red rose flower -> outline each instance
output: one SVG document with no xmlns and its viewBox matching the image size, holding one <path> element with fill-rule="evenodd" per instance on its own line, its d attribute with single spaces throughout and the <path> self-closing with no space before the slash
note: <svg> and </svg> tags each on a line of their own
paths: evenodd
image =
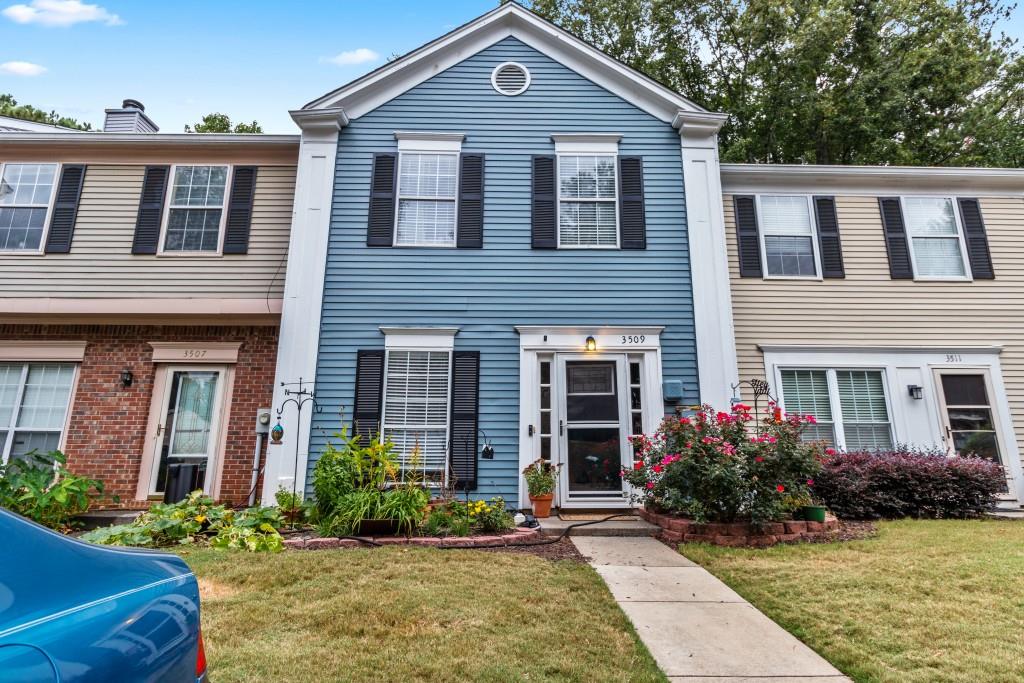
<svg viewBox="0 0 1024 683">
<path fill-rule="evenodd" d="M 663 467 L 660 465 L 653 465 L 652 470 L 656 473 L 660 473 L 663 471 Z"/>
<path fill-rule="evenodd" d="M 781 484 L 779 484 L 778 486 L 777 484 L 776 490 L 780 493 L 784 492 L 785 491 L 785 487 Z"/>
<path fill-rule="evenodd" d="M 755 458 L 755 462 L 760 463 L 764 461 L 764 458 L 761 456 L 756 456 Z"/>
<path fill-rule="evenodd" d="M 642 470 L 644 467 L 644 463 L 640 461 L 634 463 L 634 470 Z"/>
</svg>

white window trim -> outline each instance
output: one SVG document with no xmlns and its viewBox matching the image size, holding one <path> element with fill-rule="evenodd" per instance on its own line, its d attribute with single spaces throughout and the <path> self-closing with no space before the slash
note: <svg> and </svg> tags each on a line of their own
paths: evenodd
<svg viewBox="0 0 1024 683">
<path fill-rule="evenodd" d="M 229 163 L 215 162 L 173 164 L 170 169 L 165 192 L 163 213 L 161 221 L 161 231 L 157 255 L 164 257 L 194 257 L 217 258 L 223 256 L 223 249 L 227 216 L 230 203 L 230 196 L 233 183 L 234 165 Z M 204 166 L 213 167 L 222 166 L 227 168 L 224 197 L 221 209 L 221 215 L 218 230 L 218 246 L 216 251 L 187 251 L 183 250 L 169 251 L 165 250 L 165 244 L 169 222 L 176 171 L 179 167 L 195 167 Z M 215 209 L 215 205 L 201 207 L 174 207 L 172 208 Z"/>
<path fill-rule="evenodd" d="M 618 146 L 622 136 L 618 134 L 555 134 L 551 136 L 555 144 L 556 158 L 555 178 L 556 188 L 556 201 L 555 212 L 557 245 L 558 249 L 605 250 L 616 250 L 621 248 L 621 231 L 619 211 L 621 179 L 619 177 Z M 561 239 L 561 229 L 560 220 L 563 198 L 561 194 L 561 166 L 563 157 L 578 157 L 581 156 L 613 156 L 615 186 L 614 199 L 590 199 L 568 198 L 563 201 L 610 203 L 614 205 L 616 240 L 615 245 L 583 245 L 579 244 L 563 245 Z"/>
<path fill-rule="evenodd" d="M 757 213 L 759 248 L 763 270 L 763 280 L 806 280 L 823 281 L 819 240 L 819 228 L 813 202 L 813 196 L 801 193 L 770 192 L 755 195 L 755 204 Z M 804 197 L 806 199 L 811 230 L 810 234 L 816 274 L 812 275 L 779 275 L 769 274 L 765 238 L 767 236 L 761 206 L 761 200 L 762 196 Z"/>
<path fill-rule="evenodd" d="M 944 195 L 908 194 L 899 196 L 900 206 L 913 274 L 915 281 L 926 281 L 973 282 L 973 275 L 967 252 L 965 236 L 960 214 L 957 196 Z M 914 248 L 914 236 L 910 230 L 905 200 L 912 198 L 944 199 L 951 202 L 955 226 L 957 230 L 957 239 L 965 276 L 927 276 L 919 275 Z M 952 237 L 930 236 L 942 239 L 952 239 Z"/>
<path fill-rule="evenodd" d="M 426 248 L 449 249 L 457 248 L 458 238 L 458 217 L 459 189 L 461 185 L 461 148 L 465 135 L 460 133 L 420 132 L 416 131 L 396 131 L 394 135 L 398 143 L 398 153 L 396 173 L 393 236 L 394 248 Z M 446 198 L 415 196 L 402 196 L 401 191 L 401 178 L 402 158 L 405 153 L 455 156 L 455 194 L 451 201 L 453 205 L 453 237 L 450 244 L 435 244 L 403 243 L 399 242 L 399 234 L 400 204 L 402 199 L 426 201 L 450 201 Z"/>
<path fill-rule="evenodd" d="M 0 464 L 8 464 L 14 441 L 13 436 L 17 431 L 44 432 L 52 433 L 59 432 L 58 450 L 64 450 L 67 438 L 72 407 L 74 403 L 79 379 L 80 367 L 80 362 L 36 360 L 4 361 L 5 364 L 22 364 L 21 375 L 10 420 L 7 425 L 0 425 L 0 429 L 7 433 L 4 440 L 0 445 Z M 26 386 L 28 372 L 31 365 L 45 365 L 48 364 L 72 365 L 72 376 L 70 388 L 63 418 L 59 429 L 41 429 L 17 428 L 17 421 L 23 406 L 24 393 Z"/>
<path fill-rule="evenodd" d="M 0 178 L 1 180 L 8 165 L 54 165 L 56 169 L 50 196 L 47 203 L 47 210 L 39 246 L 37 249 L 0 249 L 0 255 L 39 256 L 45 255 L 45 249 L 54 207 L 56 193 L 59 186 L 64 163 L 49 161 L 9 160 L 0 163 Z M 30 205 L 36 209 L 42 205 Z M 10 205 L 4 205 L 4 208 L 10 208 Z"/>
<path fill-rule="evenodd" d="M 784 364 L 775 366 L 775 385 L 778 389 L 776 394 L 783 409 L 788 411 L 785 397 L 782 393 L 782 371 L 824 371 L 826 375 L 828 393 L 835 446 L 838 450 L 846 450 L 845 430 L 846 424 L 842 414 L 842 408 L 836 375 L 837 371 L 872 372 L 880 372 L 888 420 L 890 440 L 894 445 L 898 443 L 895 426 L 895 419 L 890 394 L 888 374 L 884 366 L 856 366 L 825 364 L 802 365 L 798 364 Z"/>
<path fill-rule="evenodd" d="M 530 86 L 532 82 L 532 75 L 529 69 L 521 63 L 512 61 L 507 61 L 496 66 L 491 73 L 491 84 L 494 90 L 501 95 L 511 97 L 519 95 L 526 91 Z M 498 87 L 497 80 L 497 74 L 503 69 L 510 66 L 517 67 L 525 74 L 525 82 L 522 88 L 514 92 L 505 92 Z"/>
</svg>

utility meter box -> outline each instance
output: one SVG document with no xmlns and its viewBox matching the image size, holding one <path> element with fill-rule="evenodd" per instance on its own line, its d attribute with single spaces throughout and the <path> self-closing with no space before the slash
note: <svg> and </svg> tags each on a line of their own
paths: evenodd
<svg viewBox="0 0 1024 683">
<path fill-rule="evenodd" d="M 255 433 L 266 435 L 270 433 L 272 418 L 270 407 L 265 409 L 258 409 L 257 414 L 255 428 Z"/>
</svg>

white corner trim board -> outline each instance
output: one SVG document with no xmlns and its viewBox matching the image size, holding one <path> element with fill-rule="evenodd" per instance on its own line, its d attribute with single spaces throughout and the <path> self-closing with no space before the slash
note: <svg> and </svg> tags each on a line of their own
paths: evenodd
<svg viewBox="0 0 1024 683">
<path fill-rule="evenodd" d="M 731 404 L 732 386 L 739 382 L 737 356 L 731 303 L 730 284 L 717 146 L 717 132 L 726 119 L 721 114 L 680 113 L 673 123 L 680 131 L 693 300 L 698 372 L 701 402 L 723 410 Z"/>
<path fill-rule="evenodd" d="M 326 110 L 291 112 L 294 120 L 303 129 L 296 180 L 293 220 L 291 225 L 272 407 L 275 417 L 286 397 L 281 383 L 302 381 L 315 384 L 324 286 L 338 134 L 348 120 L 339 108 Z M 299 477 L 296 483 L 297 492 L 304 492 L 310 433 L 311 410 L 303 410 L 301 424 L 295 410 L 289 405 L 280 416 L 285 432 L 281 444 L 269 444 L 261 499 L 269 504 L 280 487 L 291 489 L 297 456 Z"/>
</svg>

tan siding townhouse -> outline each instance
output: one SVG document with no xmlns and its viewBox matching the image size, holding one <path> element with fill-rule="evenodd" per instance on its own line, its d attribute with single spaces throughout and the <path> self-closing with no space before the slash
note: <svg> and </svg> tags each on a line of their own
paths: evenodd
<svg viewBox="0 0 1024 683">
<path fill-rule="evenodd" d="M 939 448 L 953 454 L 971 451 L 1003 463 L 1007 473 L 1006 506 L 1018 507 L 1023 495 L 1020 457 L 1024 427 L 1024 173 L 1015 170 L 722 165 L 722 183 L 739 379 L 765 379 L 786 410 L 811 413 L 819 417 L 816 435 L 847 449 L 884 447 L 899 443 Z"/>
<path fill-rule="evenodd" d="M 108 110 L 105 132 L 85 133 L 8 121 L 0 137 L 0 458 L 5 462 L 32 452 L 65 451 L 70 469 L 102 479 L 125 507 L 143 506 L 176 491 L 200 488 L 220 499 L 243 504 L 253 488 L 252 471 L 260 457 L 255 432 L 258 411 L 270 407 L 298 154 L 297 136 L 160 134 L 139 103 L 127 100 L 121 108 Z"/>
</svg>

